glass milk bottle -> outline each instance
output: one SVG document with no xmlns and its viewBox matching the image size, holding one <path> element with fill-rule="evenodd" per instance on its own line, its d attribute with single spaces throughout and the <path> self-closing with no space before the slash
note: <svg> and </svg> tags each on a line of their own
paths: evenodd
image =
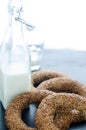
<svg viewBox="0 0 86 130">
<path fill-rule="evenodd" d="M 2 103 L 4 108 L 6 109 L 12 99 L 19 94 L 23 92 L 28 91 L 31 89 L 31 75 L 30 62 L 30 58 L 29 51 L 23 40 L 22 23 L 18 20 L 22 11 L 21 1 L 19 0 L 9 0 L 8 8 L 9 16 L 9 25 L 3 42 L 0 47 L 0 100 Z"/>
</svg>

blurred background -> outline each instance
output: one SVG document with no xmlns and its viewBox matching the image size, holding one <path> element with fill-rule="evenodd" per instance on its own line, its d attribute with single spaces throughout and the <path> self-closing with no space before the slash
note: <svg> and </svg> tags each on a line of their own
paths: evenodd
<svg viewBox="0 0 86 130">
<path fill-rule="evenodd" d="M 66 49 L 64 48 L 69 49 L 81 50 L 85 51 L 86 49 L 86 0 L 21 0 L 23 5 L 23 17 L 30 23 L 36 26 L 40 31 L 41 37 L 42 35 L 42 40 L 44 40 L 45 46 L 45 48 Z M 0 44 L 2 40 L 5 33 L 6 27 L 7 29 L 8 19 L 7 6 L 8 0 L 2 0 L 4 1 L 0 1 Z"/>
</svg>

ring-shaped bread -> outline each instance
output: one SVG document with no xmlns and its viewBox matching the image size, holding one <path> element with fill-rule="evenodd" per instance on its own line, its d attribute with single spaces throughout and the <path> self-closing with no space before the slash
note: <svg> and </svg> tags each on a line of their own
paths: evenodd
<svg viewBox="0 0 86 130">
<path fill-rule="evenodd" d="M 69 76 L 63 73 L 54 71 L 50 71 L 46 70 L 47 71 L 41 71 L 33 72 L 31 76 L 32 81 L 32 85 L 35 87 L 36 87 L 42 82 L 46 80 L 51 79 L 57 77 L 57 78 L 62 77 L 66 77 L 66 78 Z"/>
<path fill-rule="evenodd" d="M 62 78 L 64 77 L 60 78 L 54 78 L 47 80 L 44 81 L 38 85 L 37 89 L 40 90 L 49 90 L 55 92 L 65 92 L 78 94 L 78 95 L 86 97 L 86 85 L 83 84 L 78 81 L 68 78 Z"/>
<path fill-rule="evenodd" d="M 32 103 L 40 103 L 42 100 L 44 98 L 50 94 L 54 93 L 46 90 L 42 91 L 40 90 L 38 91 L 31 91 L 23 93 L 19 95 L 14 99 L 13 100 L 9 105 L 5 112 L 5 119 L 7 126 L 9 130 L 37 130 L 36 128 L 32 128 L 28 126 L 23 122 L 22 117 L 22 112 L 26 107 Z"/>
<path fill-rule="evenodd" d="M 32 128 L 28 126 L 23 122 L 22 117 L 22 112 L 26 107 L 32 103 L 39 104 L 40 104 L 40 103 L 46 96 L 51 95 L 54 93 L 55 92 L 53 92 L 46 90 L 36 90 L 38 91 L 34 90 L 36 91 L 31 91 L 23 93 L 17 96 L 9 105 L 5 112 L 5 119 L 7 126 L 9 129 L 10 130 L 37 130 L 37 128 Z M 72 112 L 71 115 L 72 118 L 73 116 L 72 121 L 75 120 L 77 120 L 77 117 L 79 120 L 80 116 L 80 115 L 76 113 L 75 115 L 75 113 L 71 111 Z M 61 119 L 60 117 L 62 117 L 59 113 L 60 116 L 59 117 L 58 123 L 56 118 L 56 123 L 57 125 L 60 120 L 61 122 L 60 118 Z M 65 123 L 60 126 L 62 129 L 63 125 L 66 127 L 66 122 Z M 67 118 L 68 118 L 69 115 L 65 116 L 65 118 L 63 118 L 64 122 L 66 117 Z M 66 118 L 66 121 L 68 120 Z"/>
<path fill-rule="evenodd" d="M 75 93 L 80 95 L 86 97 L 86 85 L 83 84 L 79 82 L 69 78 L 68 76 L 62 73 L 58 73 L 53 71 L 41 71 L 33 73 L 32 77 L 33 85 L 35 85 L 35 88 L 36 86 L 38 90 L 48 90 L 56 92 L 62 92 Z M 74 115 L 75 112 L 75 115 L 78 115 L 77 118 L 78 116 L 79 118 L 79 113 L 80 112 L 75 110 L 71 116 L 73 115 L 75 117 L 74 119 L 73 117 L 73 122 L 77 122 L 78 120 L 78 122 L 83 120 L 83 116 L 81 119 L 81 114 L 79 119 L 78 117 L 77 119 Z"/>
<path fill-rule="evenodd" d="M 35 116 L 35 122 L 36 126 L 38 129 L 39 130 L 64 130 L 70 126 L 70 125 L 72 122 L 71 114 L 70 114 L 71 110 L 75 110 L 73 109 L 80 111 L 80 112 L 86 122 L 86 98 L 78 95 L 77 94 L 63 93 L 55 93 L 52 95 L 50 95 L 43 99 L 38 108 Z M 58 120 L 60 124 L 60 126 L 56 124 L 55 123 L 54 118 L 55 120 L 55 116 L 59 114 L 58 111 L 59 109 L 63 114 L 64 115 L 70 115 L 70 118 L 68 116 L 67 121 L 65 117 L 66 124 L 66 128 L 65 128 L 65 124 L 64 120 L 62 121 L 63 118 L 61 118 L 61 115 L 59 119 L 58 117 Z M 63 125 L 62 124 L 63 121 Z M 64 127 L 61 127 L 62 126 Z"/>
</svg>

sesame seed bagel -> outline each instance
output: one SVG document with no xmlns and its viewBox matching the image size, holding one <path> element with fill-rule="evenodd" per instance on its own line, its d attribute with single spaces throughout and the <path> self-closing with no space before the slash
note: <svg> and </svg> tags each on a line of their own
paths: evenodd
<svg viewBox="0 0 86 130">
<path fill-rule="evenodd" d="M 80 111 L 80 112 L 86 122 L 86 98 L 78 95 L 77 94 L 63 93 L 55 93 L 52 95 L 50 95 L 43 99 L 38 108 L 35 116 L 35 121 L 36 127 L 40 130 L 65 130 L 69 127 L 72 122 L 71 114 L 70 114 L 71 112 L 72 110 L 76 110 Z M 59 114 L 59 109 L 62 114 L 63 112 L 63 116 L 67 115 L 67 118 L 62 118 L 61 117 L 61 113 L 59 118 L 59 115 L 58 117 L 58 122 L 55 123 L 59 123 L 57 124 L 55 124 L 54 118 L 55 120 L 55 115 Z M 70 118 L 68 116 L 70 115 Z M 64 119 L 65 119 L 65 123 L 64 120 Z M 63 121 L 63 125 L 62 123 Z M 66 126 L 66 128 L 64 127 Z M 60 126 L 59 124 L 60 123 Z M 65 124 L 66 122 L 66 125 Z"/>
<path fill-rule="evenodd" d="M 40 103 L 42 100 L 44 98 L 50 94 L 54 93 L 47 90 L 40 90 L 38 91 L 31 91 L 23 93 L 17 96 L 9 105 L 5 112 L 5 119 L 7 126 L 9 130 L 37 130 L 36 128 L 32 128 L 26 125 L 23 121 L 21 117 L 22 117 L 22 112 L 26 107 L 32 103 Z"/>
<path fill-rule="evenodd" d="M 37 89 L 40 90 L 47 90 L 55 92 L 64 92 L 73 93 L 86 97 L 86 85 L 83 84 L 78 81 L 68 78 L 64 78 L 60 77 L 62 78 L 55 78 L 43 81 L 43 82 L 38 85 Z"/>
<path fill-rule="evenodd" d="M 52 71 L 36 71 L 38 72 L 33 72 L 31 76 L 32 80 L 32 84 L 35 88 L 36 87 L 42 82 L 48 79 L 51 79 L 57 77 L 57 78 L 62 77 L 67 77 L 69 76 L 65 74 L 60 72 Z"/>
</svg>

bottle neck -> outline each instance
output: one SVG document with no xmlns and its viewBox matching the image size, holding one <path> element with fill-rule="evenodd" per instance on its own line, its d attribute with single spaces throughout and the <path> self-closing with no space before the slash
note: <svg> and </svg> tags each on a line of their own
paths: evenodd
<svg viewBox="0 0 86 130">
<path fill-rule="evenodd" d="M 12 21 L 11 30 L 12 34 L 12 38 L 13 42 L 12 40 L 14 46 L 21 44 L 23 44 L 24 40 L 23 42 L 23 29 L 22 24 L 18 21 L 16 20 L 15 16 L 12 16 L 12 19 L 11 23 Z"/>
<path fill-rule="evenodd" d="M 12 24 L 13 17 L 16 21 L 16 18 L 19 18 L 22 12 L 22 7 L 21 0 L 9 0 L 8 4 L 8 8 L 9 18 L 9 25 Z"/>
<path fill-rule="evenodd" d="M 19 16 L 20 17 L 22 11 L 22 7 L 21 0 L 9 0 L 8 5 L 9 20 L 8 22 L 9 24 L 10 31 L 11 35 L 10 33 L 12 40 L 12 44 L 14 45 L 22 43 L 23 39 L 23 31 L 22 24 L 16 20 Z"/>
<path fill-rule="evenodd" d="M 20 13 L 21 15 L 22 9 L 22 5 L 21 0 L 9 0 L 8 5 L 8 12 L 11 14 L 19 17 Z"/>
</svg>

